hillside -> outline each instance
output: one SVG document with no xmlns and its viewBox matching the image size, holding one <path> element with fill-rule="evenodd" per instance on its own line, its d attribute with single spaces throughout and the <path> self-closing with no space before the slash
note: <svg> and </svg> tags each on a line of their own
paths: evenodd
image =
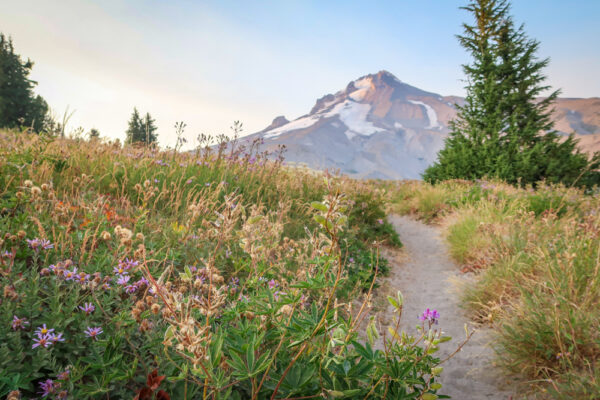
<svg viewBox="0 0 600 400">
<path fill-rule="evenodd" d="M 349 83 L 345 89 L 319 98 L 309 113 L 290 122 L 283 116 L 276 117 L 268 127 L 252 136 L 263 138 L 265 147 L 271 151 L 282 145 L 286 146 L 286 160 L 295 163 L 303 163 L 314 169 L 339 169 L 342 173 L 358 178 L 403 179 L 418 179 L 423 171 L 435 161 L 437 153 L 443 146 L 449 123 L 456 115 L 455 104 L 462 104 L 463 98 L 455 96 L 444 96 L 419 89 L 401 81 L 387 71 L 367 75 Z M 565 135 L 575 131 L 581 139 L 581 149 L 594 152 L 600 139 L 600 98 L 585 99 L 558 99 L 553 116 L 557 129 Z"/>
</svg>

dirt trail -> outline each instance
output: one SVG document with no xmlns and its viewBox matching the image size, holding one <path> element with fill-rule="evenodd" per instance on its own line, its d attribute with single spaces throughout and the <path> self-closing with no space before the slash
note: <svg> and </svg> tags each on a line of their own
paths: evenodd
<svg viewBox="0 0 600 400">
<path fill-rule="evenodd" d="M 404 305 L 401 326 L 403 330 L 414 333 L 418 318 L 426 308 L 437 309 L 441 315 L 439 325 L 445 333 L 454 339 L 450 342 L 442 345 L 439 356 L 444 359 L 465 338 L 464 323 L 472 325 L 459 304 L 459 296 L 456 283 L 470 279 L 459 272 L 459 268 L 451 259 L 447 251 L 446 245 L 438 229 L 406 217 L 393 216 L 389 219 L 399 234 L 408 258 L 399 264 L 392 264 L 387 284 L 393 293 L 400 289 L 404 297 Z M 443 364 L 444 370 L 439 381 L 444 385 L 439 394 L 451 395 L 454 400 L 468 400 L 483 399 L 504 400 L 512 398 L 511 384 L 493 364 L 493 350 L 489 347 L 490 335 L 486 329 L 480 329 L 457 355 Z M 390 305 L 386 315 L 390 315 L 393 311 Z"/>
</svg>

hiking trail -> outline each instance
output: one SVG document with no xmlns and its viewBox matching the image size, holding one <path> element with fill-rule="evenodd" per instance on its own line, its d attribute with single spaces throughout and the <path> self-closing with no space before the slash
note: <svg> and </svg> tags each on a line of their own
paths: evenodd
<svg viewBox="0 0 600 400">
<path fill-rule="evenodd" d="M 452 261 L 445 242 L 438 228 L 426 225 L 409 217 L 401 216 L 390 216 L 389 220 L 396 229 L 404 246 L 405 258 L 399 262 L 390 260 L 390 273 L 385 283 L 390 293 L 403 292 L 404 304 L 400 327 L 409 333 L 416 334 L 415 326 L 420 323 L 418 318 L 426 308 L 435 309 L 440 313 L 439 326 L 446 335 L 452 336 L 452 340 L 441 345 L 437 356 L 443 359 L 453 352 L 465 338 L 464 324 L 468 324 L 470 330 L 475 328 L 460 305 L 459 285 L 472 279 L 467 275 L 461 274 L 458 265 Z M 503 400 L 512 399 L 514 394 L 509 379 L 493 364 L 494 352 L 490 346 L 491 336 L 489 328 L 479 327 L 477 331 L 461 351 L 443 364 L 444 370 L 441 375 L 440 382 L 443 386 L 439 393 L 452 396 L 454 400 Z M 387 303 L 383 330 L 392 323 L 393 307 Z"/>
</svg>

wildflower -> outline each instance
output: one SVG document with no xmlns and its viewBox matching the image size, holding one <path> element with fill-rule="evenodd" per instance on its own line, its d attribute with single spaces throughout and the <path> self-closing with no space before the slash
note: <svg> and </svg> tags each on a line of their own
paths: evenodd
<svg viewBox="0 0 600 400">
<path fill-rule="evenodd" d="M 93 327 L 95 328 L 88 327 L 84 333 L 85 333 L 85 335 L 95 340 L 97 340 L 97 336 L 102 333 L 103 333 L 103 331 L 101 327 Z"/>
<path fill-rule="evenodd" d="M 13 330 L 23 330 L 30 323 L 23 317 L 24 318 L 19 318 L 15 315 L 14 314 L 13 319 L 13 320 L 11 324 Z"/>
<path fill-rule="evenodd" d="M 351 263 L 354 263 L 355 261 L 353 257 L 350 257 L 348 261 Z"/>
<path fill-rule="evenodd" d="M 124 266 L 119 265 L 118 267 L 114 267 L 113 270 L 115 273 L 116 274 L 120 275 L 124 275 L 128 274 Z"/>
<path fill-rule="evenodd" d="M 77 281 L 78 279 L 79 283 L 84 284 L 86 283 L 90 276 L 91 275 L 84 273 L 86 272 L 81 272 L 78 276 Z"/>
<path fill-rule="evenodd" d="M 33 186 L 33 182 L 30 180 L 25 180 L 24 182 L 24 186 L 28 187 L 32 187 Z"/>
<path fill-rule="evenodd" d="M 42 397 L 46 397 L 55 392 L 55 390 L 59 388 L 60 386 L 59 384 L 55 384 L 53 380 L 49 379 L 46 379 L 48 380 L 39 383 L 40 386 Z"/>
<path fill-rule="evenodd" d="M 64 342 L 65 340 L 63 337 L 63 333 L 56 333 L 58 334 L 53 333 L 49 335 L 49 339 L 53 345 L 59 342 Z"/>
<path fill-rule="evenodd" d="M 130 279 L 130 276 L 126 275 L 121 275 L 117 281 L 117 284 L 123 286 L 127 284 Z"/>
<path fill-rule="evenodd" d="M 239 278 L 235 277 L 233 277 L 232 276 L 230 285 L 236 287 L 239 285 Z"/>
<path fill-rule="evenodd" d="M 32 349 L 36 348 L 37 347 L 42 347 L 47 348 L 52 344 L 50 336 L 47 334 L 38 334 L 38 337 L 33 339 L 34 344 L 32 345 Z"/>
<path fill-rule="evenodd" d="M 104 282 L 106 283 L 103 283 L 102 288 L 104 290 L 109 290 L 111 287 L 109 283 L 108 282 Z"/>
<path fill-rule="evenodd" d="M 436 325 L 438 322 L 439 317 L 440 319 L 440 313 L 436 310 L 430 310 L 428 307 L 419 318 L 422 321 L 427 321 L 431 324 L 435 323 Z"/>
<path fill-rule="evenodd" d="M 383 219 L 377 219 L 377 223 L 381 225 L 384 223 Z"/>
<path fill-rule="evenodd" d="M 127 294 L 131 294 L 135 292 L 138 288 L 135 284 L 130 284 L 132 285 L 128 285 L 125 287 L 125 291 Z"/>
<path fill-rule="evenodd" d="M 119 261 L 118 271 L 119 270 L 126 271 L 136 267 L 140 264 L 139 263 L 138 261 L 127 258 L 123 260 Z M 117 273 L 121 274 L 124 272 L 118 272 Z M 115 268 L 115 273 L 117 269 L 118 268 Z"/>
<path fill-rule="evenodd" d="M 186 183 L 187 184 L 191 184 L 192 183 L 192 179 L 191 178 L 187 180 Z"/>
<path fill-rule="evenodd" d="M 271 289 L 271 290 L 278 286 L 278 285 L 274 279 L 273 279 L 268 282 L 269 289 Z"/>
<path fill-rule="evenodd" d="M 65 381 L 69 379 L 70 375 L 70 370 L 67 368 L 66 370 L 58 374 L 57 377 L 58 380 L 62 380 Z"/>
<path fill-rule="evenodd" d="M 210 187 L 212 185 L 210 184 L 212 183 L 209 182 L 205 183 L 206 188 L 207 187 Z"/>
<path fill-rule="evenodd" d="M 37 336 L 49 334 L 55 331 L 52 329 L 47 328 L 46 324 L 42 324 L 44 325 L 42 327 L 38 327 L 35 332 L 35 333 L 39 335 Z"/>
<path fill-rule="evenodd" d="M 27 244 L 28 243 L 29 247 L 35 251 L 52 249 L 54 246 L 49 240 L 36 238 L 34 239 L 26 239 Z"/>
<path fill-rule="evenodd" d="M 63 273 L 64 276 L 66 280 L 72 280 L 76 278 L 77 276 L 77 267 L 74 267 L 72 271 L 67 270 L 67 271 Z"/>
<path fill-rule="evenodd" d="M 144 277 L 140 278 L 135 284 L 138 288 L 145 286 L 149 286 L 149 284 L 148 280 Z"/>
<path fill-rule="evenodd" d="M 84 303 L 84 306 L 79 306 L 79 310 L 80 309 L 86 313 L 86 315 L 88 315 L 95 311 L 95 306 L 91 303 Z"/>
</svg>

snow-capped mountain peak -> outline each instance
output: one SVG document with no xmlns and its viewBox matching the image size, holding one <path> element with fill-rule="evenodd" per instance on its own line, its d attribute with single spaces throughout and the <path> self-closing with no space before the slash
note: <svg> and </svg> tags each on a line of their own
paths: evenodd
<svg viewBox="0 0 600 400">
<path fill-rule="evenodd" d="M 339 168 L 341 172 L 359 178 L 418 179 L 424 170 L 435 161 L 438 151 L 442 148 L 448 132 L 448 123 L 456 114 L 455 103 L 462 104 L 464 99 L 454 96 L 444 96 L 419 89 L 401 81 L 389 72 L 382 70 L 375 74 L 366 75 L 352 81 L 343 89 L 333 94 L 328 94 L 318 99 L 309 113 L 291 121 L 279 116 L 264 130 L 255 134 L 263 138 L 267 147 L 273 149 L 282 144 L 288 149 L 285 155 L 287 161 L 306 163 L 316 169 Z M 556 126 L 562 127 L 564 119 L 571 126 L 579 120 L 579 126 L 592 127 L 579 112 L 573 113 L 563 112 Z M 576 105 L 571 99 L 559 99 L 559 102 L 571 102 Z"/>
</svg>

